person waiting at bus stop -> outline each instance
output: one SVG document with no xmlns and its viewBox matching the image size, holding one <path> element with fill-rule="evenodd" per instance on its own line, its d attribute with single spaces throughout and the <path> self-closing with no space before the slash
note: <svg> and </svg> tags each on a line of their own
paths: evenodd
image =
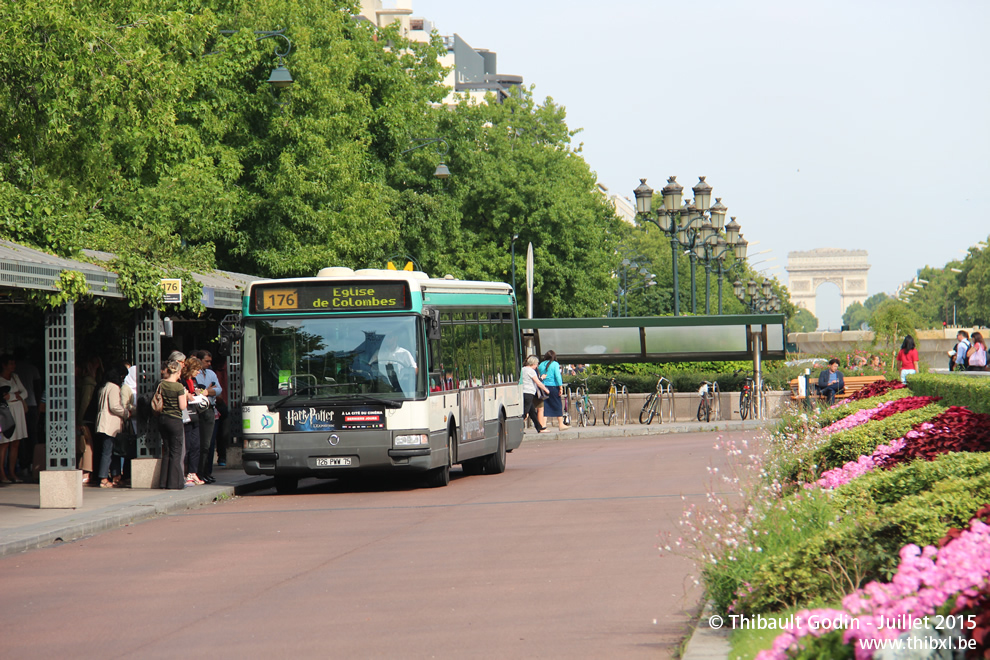
<svg viewBox="0 0 990 660">
<path fill-rule="evenodd" d="M 558 417 L 558 429 L 562 431 L 571 428 L 564 423 L 562 400 L 563 386 L 560 364 L 556 361 L 556 352 L 548 349 L 544 356 L 544 361 L 539 364 L 538 371 L 549 391 L 548 397 L 544 403 L 544 416 L 548 419 Z"/>
<path fill-rule="evenodd" d="M 843 373 L 838 370 L 839 364 L 839 360 L 833 357 L 828 364 L 828 368 L 820 373 L 818 381 L 818 395 L 825 397 L 829 405 L 833 405 L 836 395 L 844 392 L 844 380 Z"/>
</svg>

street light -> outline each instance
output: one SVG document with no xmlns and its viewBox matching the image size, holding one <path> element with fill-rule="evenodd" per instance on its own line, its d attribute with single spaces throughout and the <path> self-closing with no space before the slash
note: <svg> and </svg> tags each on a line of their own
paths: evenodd
<svg viewBox="0 0 990 660">
<path fill-rule="evenodd" d="M 744 284 L 738 280 L 733 283 L 733 291 L 737 298 L 748 306 L 751 313 L 764 314 L 778 312 L 781 308 L 781 300 L 773 291 L 771 279 L 766 279 L 761 283 L 751 280 Z M 749 301 L 745 300 L 748 295 Z"/>
<path fill-rule="evenodd" d="M 285 51 L 280 51 L 277 46 L 274 53 L 278 60 L 278 65 L 273 69 L 267 82 L 275 89 L 285 89 L 291 86 L 294 81 L 288 69 L 285 65 L 285 59 L 289 54 L 292 47 L 292 43 L 284 33 L 285 28 L 274 30 L 256 30 L 252 32 L 256 35 L 262 35 L 255 39 L 255 42 L 273 38 L 278 38 L 285 41 Z M 237 30 L 220 30 L 220 34 L 234 34 L 238 32 Z"/>
<path fill-rule="evenodd" d="M 444 162 L 449 151 L 449 146 L 445 139 L 441 137 L 436 137 L 432 138 L 417 138 L 410 141 L 421 143 L 414 146 L 401 152 L 400 156 L 431 144 L 436 144 L 436 152 L 440 157 L 440 164 L 435 168 L 434 177 L 441 179 L 446 179 L 450 176 L 450 172 Z M 440 149 L 440 144 L 443 144 L 443 150 Z"/>
<path fill-rule="evenodd" d="M 516 280 L 515 257 L 515 242 L 518 240 L 519 236 L 518 234 L 513 234 L 511 241 L 511 263 L 512 281 L 513 295 L 516 296 Z"/>
<path fill-rule="evenodd" d="M 709 207 L 712 188 L 705 180 L 704 176 L 699 177 L 699 183 L 692 188 L 695 198 L 693 203 L 689 201 L 682 206 L 683 188 L 676 180 L 672 175 L 662 190 L 663 207 L 654 212 L 652 207 L 653 189 L 648 186 L 645 177 L 633 191 L 636 199 L 637 214 L 641 219 L 654 225 L 670 238 L 672 257 L 674 300 L 674 316 L 680 315 L 678 271 L 678 256 L 681 248 L 687 248 L 691 262 L 691 313 L 696 313 L 696 287 L 695 283 L 696 265 L 699 258 L 706 259 L 706 275 L 710 274 L 710 260 L 717 257 L 714 251 L 709 252 L 709 248 L 716 248 L 725 220 L 726 208 L 718 198 L 714 206 Z M 724 228 L 727 236 L 726 247 L 722 249 L 722 256 L 736 244 L 735 238 L 738 234 L 738 224 L 733 229 L 735 236 L 731 235 L 728 227 Z M 709 300 L 706 295 L 706 313 Z"/>
</svg>

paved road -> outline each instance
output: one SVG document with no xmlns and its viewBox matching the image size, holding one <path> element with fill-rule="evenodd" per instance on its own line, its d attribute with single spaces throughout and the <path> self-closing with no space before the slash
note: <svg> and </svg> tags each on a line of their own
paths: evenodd
<svg viewBox="0 0 990 660">
<path fill-rule="evenodd" d="M 69 656 L 102 658 L 253 657 L 550 658 L 671 657 L 700 595 L 685 576 L 691 571 L 687 560 L 657 555 L 657 529 L 672 527 L 687 500 L 703 502 L 709 460 L 722 461 L 712 447 L 716 433 L 528 442 L 510 456 L 504 475 L 463 477 L 456 470 L 447 489 L 420 489 L 408 484 L 303 481 L 298 496 L 276 496 L 268 491 L 131 526 L 60 546 L 0 559 L 0 653 L 5 658 Z"/>
</svg>

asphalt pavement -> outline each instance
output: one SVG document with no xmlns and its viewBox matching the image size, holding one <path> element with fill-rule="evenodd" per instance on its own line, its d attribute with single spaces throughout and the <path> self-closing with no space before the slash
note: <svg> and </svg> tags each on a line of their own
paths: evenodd
<svg viewBox="0 0 990 660">
<path fill-rule="evenodd" d="M 40 509 L 39 485 L 25 483 L 0 485 L 0 557 L 11 555 L 71 541 L 174 512 L 211 505 L 235 496 L 273 487 L 273 478 L 246 475 L 240 468 L 216 468 L 214 472 L 216 483 L 172 491 L 120 488 L 106 489 L 84 486 L 83 506 L 77 509 Z M 690 422 L 672 422 L 648 425 L 632 424 L 586 427 L 575 426 L 565 431 L 552 430 L 538 435 L 531 429 L 527 430 L 524 440 L 565 440 L 579 438 L 602 438 L 724 431 L 756 430 L 763 427 L 764 422 L 731 420 L 708 423 Z M 683 655 L 686 660 L 702 660 L 708 658 L 727 658 L 728 646 L 725 636 L 707 628 L 707 620 L 704 616 Z"/>
</svg>

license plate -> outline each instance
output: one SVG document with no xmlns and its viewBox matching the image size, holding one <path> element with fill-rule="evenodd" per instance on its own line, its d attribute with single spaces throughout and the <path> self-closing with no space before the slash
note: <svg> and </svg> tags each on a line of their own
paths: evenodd
<svg viewBox="0 0 990 660">
<path fill-rule="evenodd" d="M 336 457 L 334 458 L 316 458 L 316 467 L 343 466 L 349 466 L 352 460 L 348 457 Z"/>
</svg>

